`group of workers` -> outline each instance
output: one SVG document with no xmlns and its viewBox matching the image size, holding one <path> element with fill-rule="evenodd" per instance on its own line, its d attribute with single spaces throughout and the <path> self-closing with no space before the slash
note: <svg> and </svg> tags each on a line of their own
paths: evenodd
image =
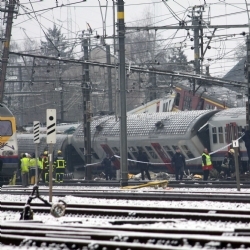
<svg viewBox="0 0 250 250">
<path fill-rule="evenodd" d="M 44 151 L 43 155 L 42 153 L 38 158 L 35 157 L 35 153 L 32 153 L 31 155 L 27 153 L 21 154 L 20 159 L 19 166 L 20 172 L 21 170 L 22 185 L 25 187 L 41 182 L 45 183 L 49 182 L 49 165 L 48 152 Z M 59 150 L 56 157 L 53 162 L 52 167 L 53 165 L 53 177 L 55 177 L 55 182 L 63 182 L 64 172 L 65 174 L 66 163 L 65 159 L 64 159 L 61 151 Z M 36 175 L 37 172 L 37 177 Z"/>
<path fill-rule="evenodd" d="M 184 170 L 186 167 L 186 160 L 184 155 L 182 154 L 180 149 L 176 146 L 176 151 L 172 158 L 171 163 L 173 167 L 175 172 L 175 176 L 176 180 L 183 180 Z M 232 173 L 233 173 L 235 168 L 234 163 L 234 150 L 230 149 L 226 155 L 222 163 L 220 175 L 221 178 L 230 178 Z M 146 153 L 139 149 L 137 160 L 137 166 L 141 173 L 141 179 L 144 180 L 146 175 L 147 179 L 151 181 L 151 177 L 149 173 L 149 165 L 150 165 L 148 157 Z M 201 162 L 203 173 L 203 180 L 206 181 L 208 180 L 210 170 L 213 168 L 211 157 L 209 153 L 207 147 L 203 151 L 201 158 Z M 105 175 L 107 181 L 112 179 L 112 168 L 111 163 L 115 160 L 114 156 L 110 157 L 107 153 L 106 158 L 103 159 L 102 164 L 104 168 Z"/>
</svg>

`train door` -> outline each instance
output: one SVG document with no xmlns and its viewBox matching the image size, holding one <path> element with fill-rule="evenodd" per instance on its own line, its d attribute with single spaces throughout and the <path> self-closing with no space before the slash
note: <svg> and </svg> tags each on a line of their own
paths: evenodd
<svg viewBox="0 0 250 250">
<path fill-rule="evenodd" d="M 209 132 L 209 126 L 207 122 L 205 125 L 204 125 L 198 130 L 197 135 L 199 139 L 202 143 L 205 149 L 206 147 L 210 153 L 211 149 L 210 145 Z"/>
</svg>

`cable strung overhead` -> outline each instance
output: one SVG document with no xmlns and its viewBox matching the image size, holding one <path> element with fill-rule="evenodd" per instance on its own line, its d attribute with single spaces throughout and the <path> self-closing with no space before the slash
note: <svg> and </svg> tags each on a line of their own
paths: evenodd
<svg viewBox="0 0 250 250">
<path fill-rule="evenodd" d="M 195 79 L 212 83 L 219 86 L 224 86 L 243 87 L 247 86 L 245 82 L 231 81 L 223 80 L 219 78 L 201 75 L 197 75 L 184 72 L 169 71 L 144 69 L 139 67 L 131 67 L 128 65 L 126 65 L 126 69 L 132 72 L 149 73 L 154 73 L 160 75 L 166 75 L 174 77 L 188 78 Z M 37 55 L 27 54 L 15 52 L 9 52 L 9 54 L 20 56 L 37 58 L 56 61 L 60 61 L 66 63 L 74 63 L 83 65 L 86 64 L 93 66 L 105 67 L 110 68 L 116 68 L 117 66 L 118 65 L 90 61 L 86 61 L 74 59 L 62 59 L 64 58 L 59 59 L 56 57 L 50 57 Z"/>
</svg>

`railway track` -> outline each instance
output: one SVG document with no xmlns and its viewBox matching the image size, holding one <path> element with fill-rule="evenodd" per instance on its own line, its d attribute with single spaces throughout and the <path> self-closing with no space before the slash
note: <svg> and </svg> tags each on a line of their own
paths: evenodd
<svg viewBox="0 0 250 250">
<path fill-rule="evenodd" d="M 197 191 L 193 192 L 187 191 L 186 192 L 170 190 L 166 190 L 162 189 L 162 191 L 140 190 L 104 190 L 81 190 L 80 188 L 74 187 L 74 189 L 65 189 L 53 188 L 53 195 L 61 197 L 70 196 L 81 197 L 113 199 L 141 200 L 164 201 L 164 200 L 169 201 L 169 200 L 176 201 L 202 201 L 206 200 L 210 201 L 231 202 L 249 203 L 250 197 L 250 193 L 244 193 L 236 192 L 232 193 L 218 192 L 205 192 Z M 31 191 L 31 188 L 26 188 L 18 187 L 20 188 L 7 187 L 3 187 L 0 194 L 17 195 L 29 195 Z M 45 196 L 49 195 L 49 188 L 39 188 L 40 195 Z"/>
<path fill-rule="evenodd" d="M 199 188 L 205 188 L 209 187 L 220 188 L 236 188 L 236 181 L 234 180 L 230 181 L 226 180 L 208 181 L 196 180 L 186 180 L 180 181 L 170 180 L 168 184 L 168 187 L 176 187 L 191 188 L 199 186 Z M 120 187 L 120 182 L 118 181 L 87 181 L 79 179 L 80 180 L 69 180 L 65 179 L 63 183 L 55 183 L 52 185 L 59 186 L 91 186 L 116 187 Z M 141 181 L 130 181 L 129 180 L 128 185 L 137 185 L 144 184 L 148 183 L 148 181 L 144 181 L 140 180 Z M 242 181 L 240 182 L 241 188 L 250 188 L 250 182 L 248 181 Z M 0 185 L 1 187 L 9 184 L 9 181 L 0 181 Z M 21 185 L 21 181 L 17 181 L 15 185 L 20 186 Z M 48 183 L 44 185 L 48 186 Z M 43 185 L 45 184 L 40 184 Z"/>
<path fill-rule="evenodd" d="M 246 210 L 236 210 L 214 209 L 204 209 L 182 208 L 167 207 L 167 208 L 152 207 L 130 206 L 99 205 L 73 204 L 69 204 L 66 209 L 66 213 L 76 217 L 83 216 L 96 216 L 99 218 L 108 218 L 113 221 L 109 222 L 114 225 L 131 224 L 141 224 L 163 222 L 167 222 L 172 219 L 178 219 L 199 220 L 220 221 L 224 222 L 228 221 L 235 222 L 244 221 L 245 223 L 250 222 L 250 211 Z M 7 202 L 2 201 L 1 204 L 1 211 L 17 212 L 21 212 L 23 210 L 25 203 Z M 50 214 L 50 207 L 46 207 L 41 203 L 32 203 L 31 206 L 34 213 L 43 213 Z"/>
<path fill-rule="evenodd" d="M 11 244 L 17 246 L 50 247 L 54 249 L 76 249 L 105 250 L 109 249 L 113 250 L 144 249 L 152 249 L 156 250 L 161 249 L 200 249 L 204 247 L 207 249 L 246 249 L 250 247 L 249 235 L 250 229 L 240 229 L 198 230 L 168 230 L 165 228 L 153 228 L 149 229 L 134 227 L 130 225 L 126 227 L 108 226 L 100 226 L 68 225 L 45 225 L 34 220 L 32 223 L 28 222 L 4 222 L 1 226 L 1 243 L 7 245 Z"/>
</svg>

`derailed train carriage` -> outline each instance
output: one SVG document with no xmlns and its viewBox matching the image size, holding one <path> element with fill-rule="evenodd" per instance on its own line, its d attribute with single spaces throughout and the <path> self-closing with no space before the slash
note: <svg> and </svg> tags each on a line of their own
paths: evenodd
<svg viewBox="0 0 250 250">
<path fill-rule="evenodd" d="M 246 113 L 244 108 L 234 108 L 223 110 L 204 110 L 138 114 L 128 115 L 127 120 L 127 133 L 128 159 L 132 160 L 136 160 L 139 150 L 145 151 L 151 163 L 150 170 L 157 172 L 162 171 L 173 173 L 173 168 L 171 165 L 171 159 L 177 146 L 181 151 L 185 155 L 187 162 L 187 167 L 193 174 L 202 172 L 200 156 L 206 146 L 210 152 L 217 152 L 212 154 L 212 159 L 215 165 L 220 166 L 226 152 L 228 151 L 229 147 L 225 147 L 233 140 L 239 138 L 241 133 L 242 129 L 246 127 Z M 92 167 L 93 173 L 101 171 L 100 163 L 106 154 L 113 155 L 120 155 L 120 130 L 119 123 L 114 116 L 106 116 L 99 118 L 93 118 L 91 126 L 92 163 L 95 163 Z M 84 171 L 84 138 L 82 125 L 80 125 L 73 135 L 57 135 L 57 143 L 54 150 L 60 149 L 68 162 L 68 172 L 73 172 L 75 169 Z M 23 152 L 30 151 L 22 146 L 29 144 L 30 148 L 34 148 L 33 135 L 18 135 L 18 143 L 20 148 Z M 241 142 L 240 147 L 242 165 L 246 166 L 248 160 L 245 147 Z M 137 164 L 132 161 L 128 161 L 130 173 L 138 173 Z M 40 150 L 42 152 L 47 149 L 46 140 L 45 135 L 42 135 Z M 121 166 L 118 157 L 114 164 L 117 169 Z"/>
<path fill-rule="evenodd" d="M 246 112 L 245 108 L 231 108 L 223 110 L 204 110 L 140 114 L 128 115 L 127 120 L 127 131 L 128 159 L 136 160 L 139 150 L 146 152 L 151 163 L 150 170 L 157 172 L 162 170 L 173 174 L 173 168 L 171 165 L 171 159 L 175 152 L 176 147 L 180 148 L 181 152 L 185 155 L 186 159 L 187 167 L 192 173 L 202 173 L 201 162 L 201 155 L 205 146 L 212 154 L 212 159 L 215 166 L 219 168 L 224 158 L 225 154 L 229 149 L 231 141 L 237 139 L 241 136 L 242 128 L 247 129 L 246 124 Z M 91 127 L 92 163 L 97 163 L 107 155 L 120 155 L 120 134 L 119 123 L 113 115 L 93 120 Z M 83 133 L 82 126 L 79 126 L 72 138 L 72 144 L 81 157 L 84 157 L 83 139 Z M 243 169 L 247 169 L 248 159 L 244 143 L 240 143 L 240 148 L 241 164 Z M 135 162 L 128 161 L 130 173 L 139 173 Z M 119 169 L 119 159 L 113 164 Z"/>
</svg>

